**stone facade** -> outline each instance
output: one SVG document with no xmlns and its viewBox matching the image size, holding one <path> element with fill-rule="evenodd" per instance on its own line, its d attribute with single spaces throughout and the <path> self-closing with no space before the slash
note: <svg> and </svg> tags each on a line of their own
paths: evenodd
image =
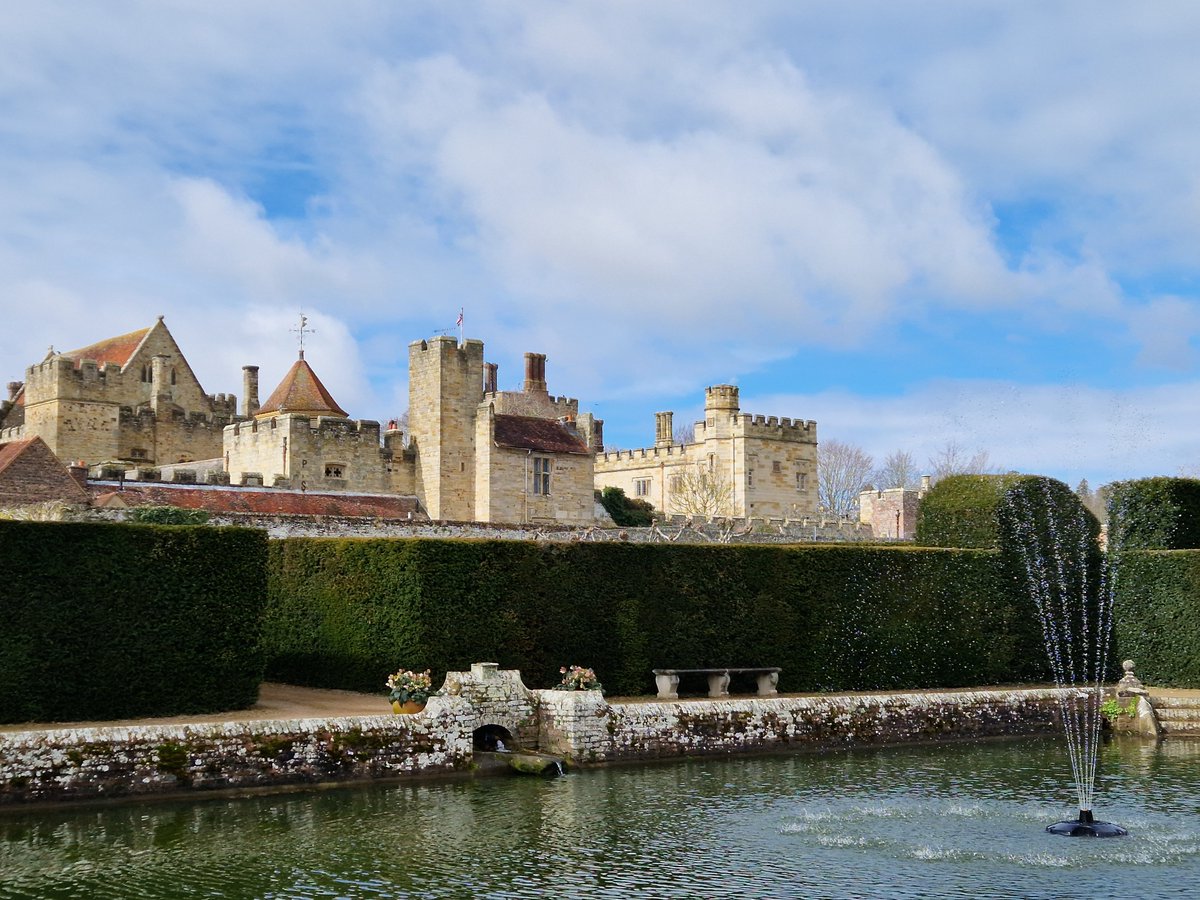
<svg viewBox="0 0 1200 900">
<path fill-rule="evenodd" d="M 596 487 L 619 486 L 627 496 L 646 500 L 667 515 L 679 515 L 781 518 L 793 520 L 818 516 L 816 422 L 741 413 L 737 386 L 717 385 L 706 389 L 705 419 L 695 424 L 694 441 L 677 445 L 672 434 L 673 412 L 657 413 L 655 446 L 638 450 L 605 452 L 596 457 Z"/>
<path fill-rule="evenodd" d="M 930 476 L 923 476 L 921 490 L 898 488 L 862 491 L 859 495 L 859 521 L 871 528 L 873 536 L 878 539 L 914 540 L 920 502 L 930 488 Z"/>
<path fill-rule="evenodd" d="M 206 395 L 161 317 L 151 327 L 67 353 L 51 352 L 41 363 L 28 367 L 24 384 L 16 390 L 24 421 L 0 431 L 0 441 L 39 436 L 63 462 L 122 461 L 131 465 L 183 462 L 220 456 L 223 427 L 236 417 L 236 398 L 229 394 Z M 15 419 L 11 408 L 3 421 Z"/>
</svg>

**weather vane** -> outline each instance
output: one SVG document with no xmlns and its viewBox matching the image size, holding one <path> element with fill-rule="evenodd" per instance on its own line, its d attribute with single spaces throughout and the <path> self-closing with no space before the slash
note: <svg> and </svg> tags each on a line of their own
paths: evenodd
<svg viewBox="0 0 1200 900">
<path fill-rule="evenodd" d="M 299 335 L 299 358 L 304 360 L 304 342 L 305 334 L 316 334 L 315 329 L 307 327 L 308 317 L 301 311 L 299 327 L 289 330 Z"/>
</svg>

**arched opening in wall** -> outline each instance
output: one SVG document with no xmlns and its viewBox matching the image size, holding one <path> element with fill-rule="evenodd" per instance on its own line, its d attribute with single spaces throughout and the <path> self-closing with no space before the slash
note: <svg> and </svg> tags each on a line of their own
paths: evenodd
<svg viewBox="0 0 1200 900">
<path fill-rule="evenodd" d="M 494 724 L 488 724 L 475 729 L 472 734 L 473 744 L 473 749 L 477 751 L 513 751 L 519 749 L 517 741 L 509 730 Z"/>
</svg>

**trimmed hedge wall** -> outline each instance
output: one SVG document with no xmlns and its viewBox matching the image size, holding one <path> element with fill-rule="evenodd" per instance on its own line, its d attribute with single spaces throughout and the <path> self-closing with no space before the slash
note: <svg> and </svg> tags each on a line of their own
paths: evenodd
<svg viewBox="0 0 1200 900">
<path fill-rule="evenodd" d="M 1190 549 L 1200 548 L 1200 480 L 1184 478 L 1157 477 L 1113 484 L 1108 502 L 1110 537 L 1110 546 L 1121 550 Z"/>
<path fill-rule="evenodd" d="M 837 545 L 813 547 L 656 545 L 599 543 L 555 544 L 504 541 L 295 538 L 270 544 L 270 598 L 264 630 L 269 678 L 322 687 L 377 691 L 396 668 L 432 669 L 437 685 L 447 670 L 461 670 L 482 659 L 520 670 L 530 688 L 556 685 L 561 665 L 593 666 L 611 695 L 653 693 L 652 668 L 771 665 L 782 667 L 781 689 L 791 691 L 965 686 L 1045 678 L 1044 655 L 1031 608 L 1007 589 L 997 553 Z"/>
<path fill-rule="evenodd" d="M 1014 475 L 954 475 L 940 479 L 922 500 L 919 509 L 914 541 L 920 546 L 938 547 L 992 549 L 998 546 L 997 511 L 1007 490 L 1028 476 Z"/>
<path fill-rule="evenodd" d="M 1117 564 L 1117 589 L 1114 614 L 1114 637 L 1121 659 L 1132 658 L 1137 662 L 1136 673 L 1143 682 L 1157 686 L 1200 688 L 1200 551 L 1121 552 Z"/>
<path fill-rule="evenodd" d="M 259 631 L 266 594 L 266 533 L 247 529 L 17 522 L 0 522 L 0 722 L 93 720 L 217 711 L 248 707 L 255 702 L 263 668 Z"/>
</svg>

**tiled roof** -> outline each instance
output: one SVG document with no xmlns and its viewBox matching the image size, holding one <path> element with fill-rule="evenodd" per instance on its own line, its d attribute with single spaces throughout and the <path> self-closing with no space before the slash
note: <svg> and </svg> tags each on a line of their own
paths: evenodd
<svg viewBox="0 0 1200 900">
<path fill-rule="evenodd" d="M 159 505 L 193 509 L 203 509 L 214 512 L 296 515 L 407 519 L 410 513 L 417 514 L 421 511 L 415 497 L 395 495 L 371 495 L 300 492 L 274 489 L 126 483 L 117 493 L 125 506 Z M 115 490 L 112 484 L 90 483 L 89 488 L 95 498 L 106 497 Z"/>
<path fill-rule="evenodd" d="M 299 358 L 270 396 L 261 406 L 257 415 L 264 416 L 268 414 L 293 412 L 314 415 L 328 415 L 348 418 L 348 414 L 339 406 L 304 359 Z"/>
<path fill-rule="evenodd" d="M 36 441 L 42 440 L 37 436 L 29 438 L 23 439 L 0 444 L 0 474 L 3 474 L 5 470 L 11 464 Z"/>
<path fill-rule="evenodd" d="M 74 359 L 77 363 L 85 358 L 97 361 L 101 367 L 107 363 L 115 363 L 123 367 L 125 366 L 150 329 L 146 328 L 131 333 L 111 338 L 77 350 L 67 352 L 61 355 Z"/>
<path fill-rule="evenodd" d="M 498 414 L 494 416 L 494 438 L 497 446 L 515 449 L 554 453 L 588 455 L 590 450 L 579 436 L 556 420 L 514 415 Z"/>
</svg>

